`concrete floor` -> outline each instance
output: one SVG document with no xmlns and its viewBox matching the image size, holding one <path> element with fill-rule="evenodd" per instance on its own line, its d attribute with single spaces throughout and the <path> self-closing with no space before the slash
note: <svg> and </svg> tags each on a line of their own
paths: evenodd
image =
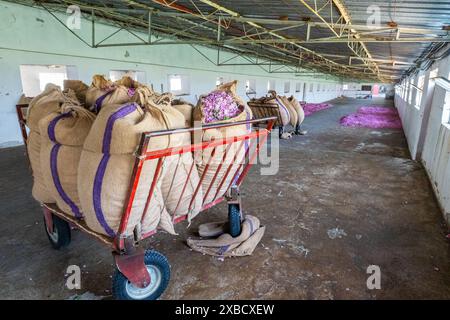
<svg viewBox="0 0 450 320">
<path fill-rule="evenodd" d="M 317 113 L 306 119 L 304 129 L 309 130 L 308 135 L 281 142 L 280 169 L 276 176 L 260 176 L 258 166 L 253 169 L 243 188 L 246 194 L 244 200 L 245 212 L 258 216 L 267 227 L 265 236 L 251 257 L 228 259 L 224 261 L 192 252 L 185 246 L 184 239 L 193 234 L 199 222 L 222 220 L 226 215 L 225 205 L 221 205 L 200 216 L 187 231 L 185 222 L 177 227 L 181 235 L 177 237 L 161 233 L 143 243 L 166 254 L 172 266 L 172 280 L 162 299 L 450 299 L 450 272 L 449 245 L 444 236 L 447 230 L 423 168 L 419 163 L 410 160 L 402 131 L 343 128 L 338 125 L 339 118 L 354 111 L 362 104 L 380 104 L 386 101 L 336 100 L 334 108 Z M 110 298 L 110 275 L 114 269 L 109 249 L 80 232 L 73 232 L 71 246 L 61 251 L 52 250 L 45 235 L 39 206 L 31 197 L 31 182 L 23 147 L 0 150 L 0 277 L 2 285 L 0 299 L 65 299 L 88 292 L 90 298 Z M 81 290 L 71 291 L 65 288 L 65 269 L 74 263 L 83 269 Z M 378 265 L 381 269 L 381 290 L 368 290 L 366 286 L 368 265 Z M 334 228 L 342 229 L 345 233 L 341 238 L 331 239 L 327 232 Z"/>
</svg>

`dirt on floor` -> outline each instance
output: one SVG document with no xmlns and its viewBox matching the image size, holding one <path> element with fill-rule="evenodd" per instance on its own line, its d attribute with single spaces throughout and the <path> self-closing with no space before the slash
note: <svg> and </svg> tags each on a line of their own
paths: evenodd
<svg viewBox="0 0 450 320">
<path fill-rule="evenodd" d="M 307 136 L 296 136 L 291 140 L 280 142 L 280 165 L 278 173 L 272 176 L 261 175 L 260 166 L 255 166 L 243 186 L 243 207 L 245 213 L 257 216 L 267 228 L 264 237 L 252 256 L 222 260 L 190 251 L 185 242 L 186 237 L 193 236 L 199 223 L 226 219 L 226 205 L 219 205 L 200 215 L 187 230 L 187 222 L 177 226 L 179 237 L 161 233 L 143 242 L 143 246 L 155 249 L 165 254 L 171 263 L 172 272 L 171 283 L 161 299 L 450 299 L 450 273 L 449 244 L 445 237 L 447 229 L 421 163 L 410 160 L 405 138 L 401 130 L 383 129 L 347 128 L 339 126 L 339 118 L 353 112 L 361 105 L 376 104 L 392 105 L 392 101 L 339 99 L 332 101 L 334 107 L 306 118 L 303 129 L 308 131 Z M 58 252 L 51 248 L 46 237 L 40 207 L 31 196 L 32 181 L 23 147 L 0 150 L 0 273 L 2 287 L 0 299 L 68 299 L 81 298 L 94 299 L 111 298 L 111 275 L 114 270 L 113 260 L 109 249 L 81 232 L 73 231 L 70 246 Z M 66 270 L 69 265 L 78 265 L 82 271 L 82 289 L 69 291 L 65 286 Z M 366 269 L 372 265 L 379 266 L 381 273 L 381 290 L 369 290 L 366 283 L 369 276 Z"/>
</svg>

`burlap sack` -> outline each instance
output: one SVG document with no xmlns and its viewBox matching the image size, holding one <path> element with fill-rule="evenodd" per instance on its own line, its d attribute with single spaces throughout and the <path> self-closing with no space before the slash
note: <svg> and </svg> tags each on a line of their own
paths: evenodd
<svg viewBox="0 0 450 320">
<path fill-rule="evenodd" d="M 191 104 L 182 100 L 173 100 L 172 102 L 172 106 L 176 109 L 184 116 L 185 122 L 185 128 L 189 128 L 193 126 L 193 112 L 194 106 Z"/>
<path fill-rule="evenodd" d="M 64 102 L 76 101 L 75 93 L 69 90 L 65 95 L 58 86 L 52 84 L 48 84 L 43 92 L 32 100 L 29 105 L 27 113 L 27 125 L 30 129 L 30 133 L 27 142 L 27 148 L 33 173 L 33 180 L 32 195 L 37 201 L 45 203 L 54 203 L 55 199 L 47 189 L 43 177 L 41 170 L 40 154 L 41 144 L 41 138 L 39 128 L 39 121 L 48 115 L 59 110 L 61 106 Z"/>
<path fill-rule="evenodd" d="M 275 125 L 280 126 L 286 126 L 291 122 L 291 118 L 290 113 L 288 108 L 275 97 L 277 97 L 276 92 L 271 92 L 271 95 L 268 97 L 264 97 L 257 99 L 252 99 L 247 103 L 251 109 L 253 113 L 255 118 L 260 118 L 276 116 L 278 119 Z"/>
<path fill-rule="evenodd" d="M 242 226 L 241 234 L 237 237 L 233 238 L 230 234 L 226 233 L 221 234 L 217 239 L 198 240 L 194 239 L 188 239 L 187 244 L 195 251 L 214 256 L 226 257 L 251 255 L 264 234 L 265 230 L 265 227 L 260 225 L 259 219 L 253 216 L 247 215 L 241 226 Z M 206 229 L 213 226 L 214 230 L 220 228 L 217 225 L 209 223 L 210 224 L 202 225 L 198 228 Z M 207 232 L 208 234 L 213 232 Z"/>
<path fill-rule="evenodd" d="M 87 136 L 95 118 L 95 115 L 79 105 L 71 104 L 66 104 L 61 107 L 61 112 L 51 114 L 44 118 L 39 122 L 41 135 L 41 140 L 42 146 L 40 152 L 41 168 L 43 176 L 47 189 L 55 200 L 59 208 L 64 212 L 72 214 L 77 218 L 82 218 L 82 211 L 80 206 L 77 185 L 78 167 L 84 141 Z"/>
<path fill-rule="evenodd" d="M 135 89 L 141 86 L 143 86 L 137 81 L 128 76 L 125 76 L 113 83 L 117 86 L 124 86 L 128 88 L 133 88 Z"/>
<path fill-rule="evenodd" d="M 41 148 L 41 137 L 39 133 L 35 131 L 30 131 L 27 141 L 27 149 L 32 170 L 33 178 L 32 194 L 33 198 L 40 202 L 45 203 L 55 203 L 55 200 L 47 188 L 44 180 L 41 168 L 40 152 Z"/>
<path fill-rule="evenodd" d="M 235 142 L 229 146 L 217 146 L 213 155 L 213 148 L 201 150 L 194 153 L 196 163 L 198 164 L 199 175 L 202 180 L 202 187 L 204 195 L 204 205 L 208 204 L 224 195 L 232 183 L 236 172 L 241 170 L 244 162 L 248 143 Z M 244 135 L 251 132 L 251 124 L 245 124 L 243 125 L 233 126 L 216 129 L 210 129 L 195 133 L 193 139 L 195 144 L 203 142 Z M 242 112 L 235 117 L 230 119 L 216 122 L 214 123 L 230 123 L 252 119 L 252 112 L 236 94 L 236 90 L 237 80 L 218 87 L 217 91 L 224 91 L 232 95 L 233 99 L 242 107 Z M 193 112 L 194 125 L 205 124 L 205 119 L 202 111 L 203 105 L 203 95 L 199 100 Z M 234 182 L 236 182 L 238 176 L 237 174 Z M 232 169 L 228 170 L 229 166 Z"/>
<path fill-rule="evenodd" d="M 131 87 L 127 87 L 122 85 L 117 85 L 106 79 L 100 75 L 94 75 L 92 83 L 86 93 L 86 105 L 93 113 L 98 113 L 102 107 L 112 104 L 124 104 L 130 102 L 135 92 L 135 88 Z"/>
<path fill-rule="evenodd" d="M 202 190 L 199 186 L 199 178 L 197 169 L 194 163 L 191 151 L 176 155 L 169 156 L 164 159 L 161 177 L 161 189 L 165 206 L 172 219 L 172 223 L 179 217 L 187 215 L 189 221 L 199 213 L 202 207 Z M 173 107 L 173 103 L 171 95 L 166 94 L 160 95 L 153 92 L 150 88 L 143 86 L 137 89 L 135 98 L 138 103 L 147 107 L 160 110 L 164 120 L 166 129 L 177 129 L 186 127 L 186 118 L 178 109 Z M 190 147 L 191 143 L 191 135 L 188 133 L 176 133 L 168 136 L 168 147 Z M 186 109 L 191 106 L 182 103 L 181 108 Z"/>
<path fill-rule="evenodd" d="M 303 108 L 297 99 L 293 96 L 292 96 L 288 98 L 288 100 L 295 109 L 297 113 L 298 117 L 298 121 L 297 124 L 300 125 L 302 124 L 305 118 L 305 114 Z"/>
<path fill-rule="evenodd" d="M 141 138 L 141 134 L 145 132 L 165 130 L 178 125 L 184 126 L 184 118 L 179 112 L 170 106 L 170 101 L 164 104 L 164 96 L 160 100 L 147 88 L 140 88 L 136 95 L 143 108 L 136 102 L 129 103 L 124 105 L 110 105 L 102 108 L 85 142 L 80 160 L 78 186 L 80 200 L 85 216 L 86 224 L 95 231 L 113 237 L 117 232 L 128 197 L 129 186 L 133 168 L 136 159 L 134 155 Z M 131 235 L 136 226 L 140 225 L 143 234 L 154 230 L 159 227 L 173 234 L 175 233 L 172 222 L 174 218 L 167 212 L 166 205 L 171 211 L 174 205 L 170 198 L 165 205 L 163 197 L 162 186 L 164 186 L 164 193 L 169 199 L 173 193 L 166 188 L 167 184 L 164 179 L 170 176 L 176 167 L 180 156 L 174 156 L 165 158 L 159 177 L 155 177 L 155 171 L 158 160 L 149 160 L 144 162 L 125 234 Z M 161 150 L 173 146 L 181 146 L 186 140 L 186 135 L 173 135 L 169 136 L 154 137 L 150 139 L 147 151 Z M 155 178 L 155 188 L 151 196 L 151 200 L 143 217 L 150 188 Z M 178 175 L 173 185 L 177 185 Z M 187 181 L 184 176 L 182 182 Z"/>
<path fill-rule="evenodd" d="M 27 110 L 27 117 L 26 115 L 27 125 L 31 131 L 39 132 L 39 121 L 50 113 L 58 111 L 61 105 L 66 99 L 60 87 L 53 84 L 48 84 L 44 90 L 41 94 L 37 96 L 31 101 Z"/>
<path fill-rule="evenodd" d="M 64 80 L 64 89 L 65 91 L 70 89 L 74 91 L 78 100 L 80 104 L 85 105 L 86 101 L 86 94 L 89 87 L 84 83 L 82 81 L 76 80 Z"/>
<path fill-rule="evenodd" d="M 289 110 L 290 118 L 290 122 L 291 126 L 296 127 L 298 123 L 298 115 L 296 109 L 290 102 L 286 96 L 277 96 L 277 100 L 278 98 L 282 104 Z"/>
<path fill-rule="evenodd" d="M 118 104 L 107 106 L 101 109 L 86 139 L 80 158 L 78 180 L 78 190 L 81 205 L 87 225 L 94 231 L 114 237 L 119 227 L 128 196 L 133 167 L 136 159 L 134 153 L 138 145 L 142 133 L 153 130 L 161 130 L 165 128 L 160 112 L 144 111 L 135 102 L 123 105 Z M 156 161 L 146 161 L 143 166 L 139 184 L 136 192 L 125 234 L 132 235 L 135 228 L 138 224 L 142 223 L 141 229 L 143 233 L 155 230 L 163 214 L 168 215 L 164 208 L 159 184 L 157 184 L 145 214 L 145 221 L 141 221 L 155 172 Z M 168 145 L 163 141 L 156 139 L 149 145 L 149 149 L 158 149 Z"/>
</svg>

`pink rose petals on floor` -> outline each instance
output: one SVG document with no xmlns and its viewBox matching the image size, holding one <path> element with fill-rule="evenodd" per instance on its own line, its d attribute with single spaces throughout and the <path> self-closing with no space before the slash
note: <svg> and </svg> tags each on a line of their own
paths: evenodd
<svg viewBox="0 0 450 320">
<path fill-rule="evenodd" d="M 305 103 L 307 104 L 302 104 L 303 109 L 305 114 L 305 116 L 309 116 L 319 111 L 327 109 L 333 107 L 331 104 L 325 103 Z"/>
<path fill-rule="evenodd" d="M 365 106 L 358 109 L 357 113 L 352 114 L 345 116 L 340 119 L 341 126 L 356 127 L 375 128 L 379 129 L 386 128 L 397 129 L 401 129 L 402 125 L 398 113 L 396 109 L 383 107 L 379 106 Z"/>
<path fill-rule="evenodd" d="M 394 115 L 398 115 L 398 114 L 397 110 L 393 108 L 389 108 L 381 106 L 362 106 L 364 107 L 360 107 L 357 112 L 361 114 L 381 114 Z"/>
</svg>

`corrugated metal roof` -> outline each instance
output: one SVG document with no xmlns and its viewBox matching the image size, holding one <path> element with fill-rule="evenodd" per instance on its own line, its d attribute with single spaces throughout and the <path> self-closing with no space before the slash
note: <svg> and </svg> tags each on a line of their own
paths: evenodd
<svg viewBox="0 0 450 320">
<path fill-rule="evenodd" d="M 414 69 L 416 63 L 422 62 L 433 49 L 443 47 L 437 41 L 450 41 L 448 31 L 444 31 L 442 27 L 450 25 L 450 1 L 396 0 L 387 1 L 325 0 L 192 0 L 155 0 L 151 1 L 137 0 L 79 0 L 75 1 L 55 0 L 39 1 L 53 10 L 72 4 L 78 5 L 87 12 L 94 8 L 98 16 L 124 24 L 133 29 L 147 30 L 147 12 L 152 9 L 168 15 L 152 15 L 152 30 L 164 35 L 173 34 L 181 41 L 194 43 L 198 42 L 210 46 L 220 46 L 224 49 L 252 55 L 257 51 L 259 56 L 295 67 L 297 71 L 304 68 L 317 70 L 349 78 L 383 77 L 383 79 L 396 81 L 408 72 Z M 373 15 L 378 9 L 380 14 L 380 27 L 389 29 L 375 33 L 369 28 Z M 392 42 L 398 36 L 396 28 L 400 28 L 399 39 L 413 38 L 418 40 L 413 42 Z M 217 42 L 218 15 L 221 15 L 221 41 Z M 349 35 L 341 32 L 343 26 L 348 25 L 349 21 L 354 28 L 347 28 Z M 306 22 L 311 23 L 310 40 L 307 39 L 307 29 Z M 353 51 L 346 41 L 348 37 L 353 38 Z M 24 4 L 37 5 L 32 0 L 19 0 Z M 295 28 L 288 27 L 298 22 L 304 24 Z M 359 39 L 364 40 L 364 45 L 360 44 Z M 230 21 L 233 16 L 238 17 Z"/>
</svg>

